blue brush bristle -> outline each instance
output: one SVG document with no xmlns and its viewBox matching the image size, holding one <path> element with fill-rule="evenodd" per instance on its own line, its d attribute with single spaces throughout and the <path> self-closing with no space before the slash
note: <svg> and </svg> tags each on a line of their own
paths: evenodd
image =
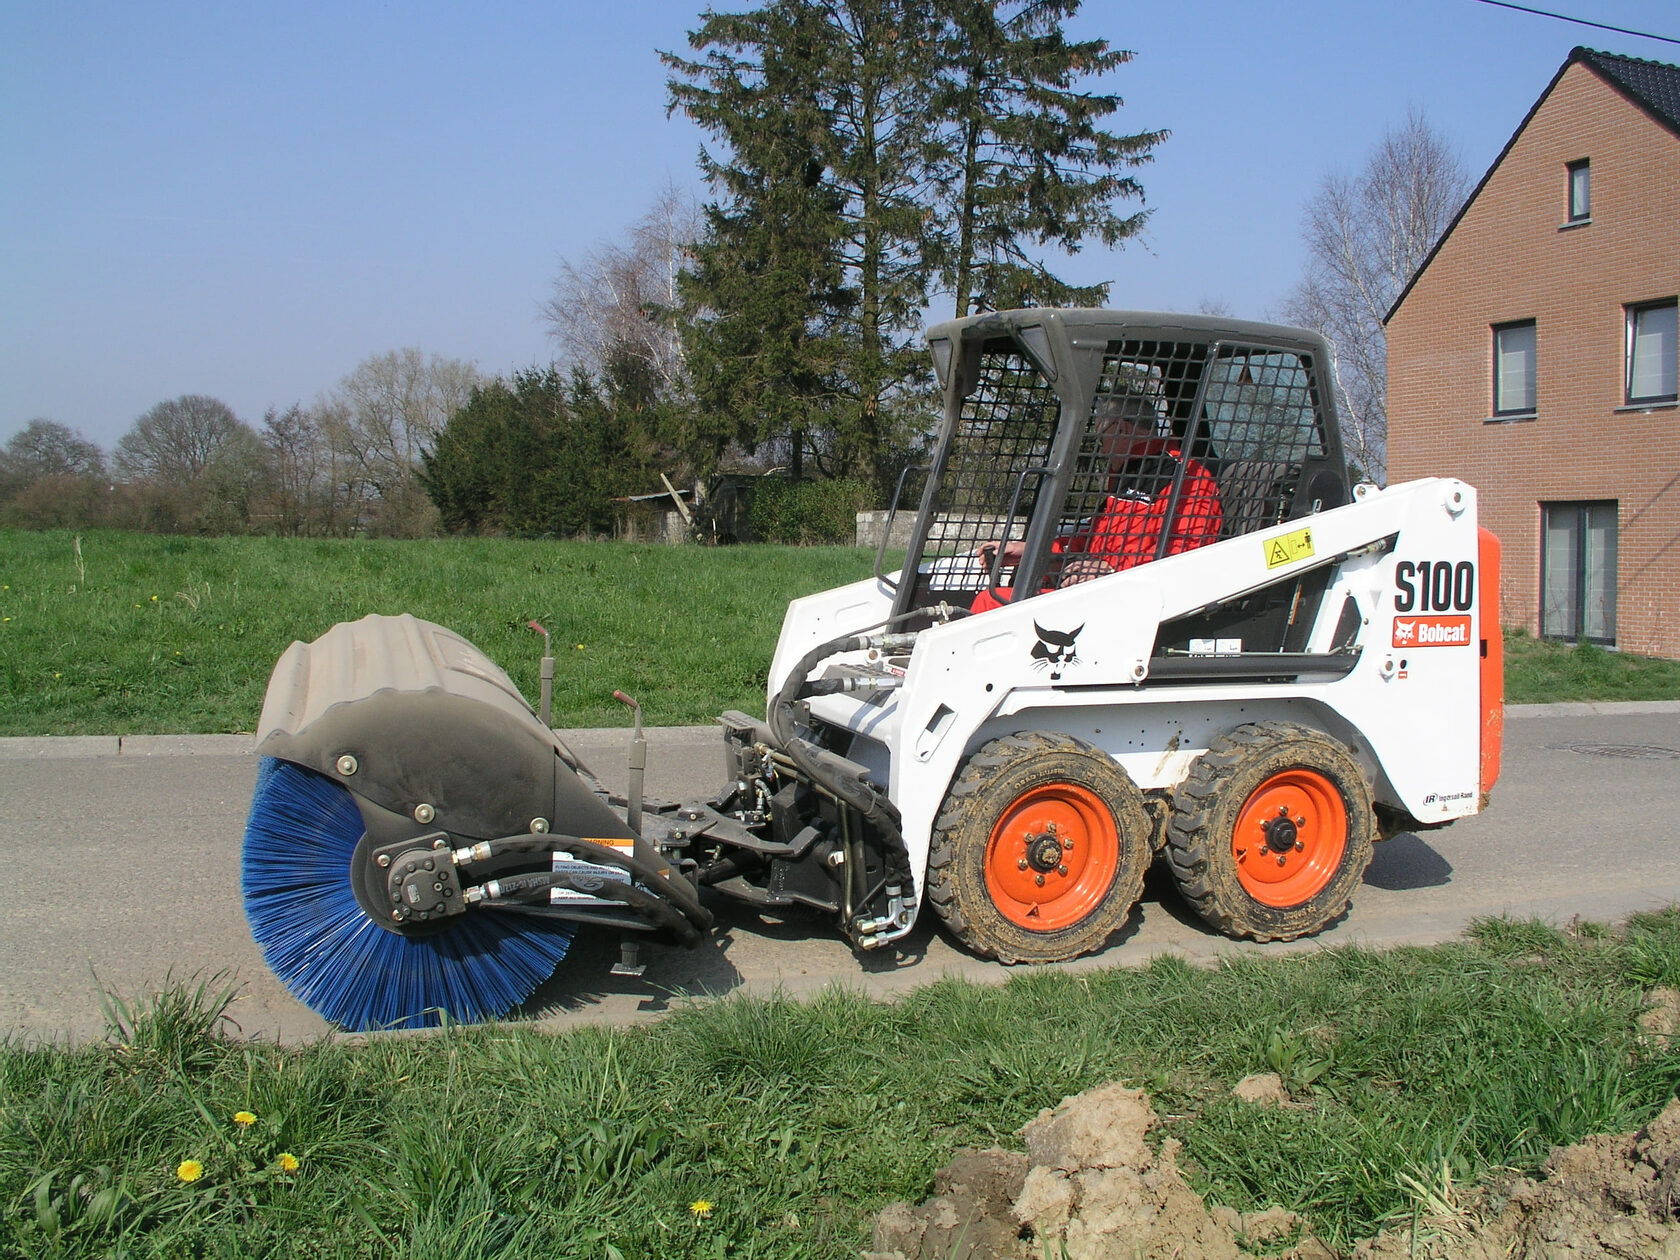
<svg viewBox="0 0 1680 1260">
<path fill-rule="evenodd" d="M 445 1012 L 452 1021 L 471 1022 L 504 1016 L 551 975 L 568 950 L 572 933 L 566 924 L 495 913 L 469 913 L 443 931 L 415 938 L 390 933 L 366 916 L 350 887 L 350 858 L 365 828 L 351 794 L 332 779 L 292 763 L 262 758 L 244 841 L 242 883 L 246 913 L 254 936 L 269 966 L 295 996 L 336 1026 L 353 1031 L 434 1026 Z"/>
</svg>

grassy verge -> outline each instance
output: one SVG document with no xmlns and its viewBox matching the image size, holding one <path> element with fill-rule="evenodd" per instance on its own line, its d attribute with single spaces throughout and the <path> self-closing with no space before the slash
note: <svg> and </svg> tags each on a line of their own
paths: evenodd
<svg viewBox="0 0 1680 1260">
<path fill-rule="evenodd" d="M 1574 647 L 1532 637 L 1522 632 L 1508 632 L 1505 637 L 1506 667 L 1506 698 L 1508 703 L 1546 703 L 1566 701 L 1631 701 L 1680 699 L 1680 661 L 1659 660 L 1610 651 L 1585 643 Z"/>
<path fill-rule="evenodd" d="M 529 697 L 537 694 L 540 641 L 524 624 L 538 618 L 552 632 L 556 655 L 555 724 L 578 727 L 628 724 L 628 712 L 611 697 L 617 687 L 639 698 L 651 724 L 706 723 L 727 707 L 762 713 L 767 669 L 788 600 L 869 575 L 874 553 L 856 548 L 674 548 L 615 543 L 456 539 L 417 542 L 168 537 L 101 531 L 82 534 L 0 531 L 0 735 L 252 731 L 273 663 L 293 639 L 313 639 L 336 622 L 375 613 L 410 612 L 458 630 L 499 663 Z"/>
<path fill-rule="evenodd" d="M 510 1026 L 285 1049 L 217 1037 L 217 998 L 176 987 L 138 1013 L 117 1010 L 108 1043 L 77 1049 L 0 1047 L 0 1238 L 0 1254 L 598 1257 L 852 1257 L 868 1242 L 869 1215 L 889 1201 L 929 1194 L 932 1173 L 960 1147 L 1012 1143 L 1015 1128 L 1064 1096 L 1114 1078 L 1145 1086 L 1184 1150 L 1200 1192 L 1243 1211 L 1273 1203 L 1306 1213 L 1320 1237 L 1342 1245 L 1412 1207 L 1402 1177 L 1426 1183 L 1446 1164 L 1460 1183 L 1502 1165 L 1533 1170 L 1552 1145 L 1636 1126 L 1656 1114 L 1680 1081 L 1680 1052 L 1635 1024 L 1651 986 L 1680 982 L 1680 913 L 1638 917 L 1621 933 L 1495 919 L 1462 943 L 1381 953 L 1342 947 L 1307 956 L 1235 959 L 1208 971 L 1165 957 L 1146 967 L 1073 975 L 1036 970 L 995 988 L 944 980 L 887 1005 L 839 992 L 811 1001 L 731 999 L 686 1010 L 649 1027 L 554 1034 Z M 1232 1100 L 1233 1083 L 1257 1071 L 1279 1071 L 1300 1107 L 1263 1109 Z"/>
<path fill-rule="evenodd" d="M 638 697 L 653 725 L 705 723 L 727 707 L 762 713 L 766 672 L 787 601 L 869 575 L 873 554 L 856 548 L 675 548 L 613 543 L 456 539 L 417 542 L 170 537 L 97 530 L 82 535 L 0 530 L 0 735 L 234 732 L 254 729 L 271 666 L 291 640 L 315 638 L 336 621 L 407 611 L 458 630 L 501 664 L 529 697 L 537 694 L 539 642 L 524 626 L 535 617 L 552 631 L 557 657 L 554 721 L 562 727 L 623 725 L 629 717 L 610 695 L 619 687 Z M 1512 701 L 1680 698 L 1680 662 L 1652 661 L 1586 647 L 1575 650 L 1514 634 L 1507 638 L 1507 697 Z"/>
</svg>

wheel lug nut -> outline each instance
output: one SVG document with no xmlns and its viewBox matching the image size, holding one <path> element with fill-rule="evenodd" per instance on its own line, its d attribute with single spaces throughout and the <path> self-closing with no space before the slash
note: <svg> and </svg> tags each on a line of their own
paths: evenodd
<svg viewBox="0 0 1680 1260">
<path fill-rule="evenodd" d="M 1040 874 L 1035 877 L 1035 882 L 1037 886 L 1043 886 L 1046 882 L 1044 874 Z"/>
<path fill-rule="evenodd" d="M 1305 828 L 1306 824 L 1306 820 L 1304 816 L 1298 816 L 1295 821 L 1297 827 Z"/>
<path fill-rule="evenodd" d="M 1018 861 L 1018 869 L 1023 871 L 1028 869 L 1029 864 L 1027 858 L 1023 858 Z"/>
<path fill-rule="evenodd" d="M 1281 867 L 1285 865 L 1286 860 L 1286 856 L 1280 854 L 1277 859 L 1277 864 Z"/>
<path fill-rule="evenodd" d="M 1057 870 L 1058 875 L 1065 876 L 1068 874 L 1068 867 L 1063 863 L 1062 865 L 1058 865 Z"/>
<path fill-rule="evenodd" d="M 1298 840 L 1294 846 L 1296 851 L 1300 852 L 1304 851 L 1304 843 Z"/>
</svg>

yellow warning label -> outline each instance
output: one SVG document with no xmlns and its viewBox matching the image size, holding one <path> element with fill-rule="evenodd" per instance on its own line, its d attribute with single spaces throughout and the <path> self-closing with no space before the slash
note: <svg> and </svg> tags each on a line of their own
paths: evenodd
<svg viewBox="0 0 1680 1260">
<path fill-rule="evenodd" d="M 1296 531 L 1264 542 L 1268 569 L 1276 568 L 1314 555 L 1311 528 Z"/>
</svg>

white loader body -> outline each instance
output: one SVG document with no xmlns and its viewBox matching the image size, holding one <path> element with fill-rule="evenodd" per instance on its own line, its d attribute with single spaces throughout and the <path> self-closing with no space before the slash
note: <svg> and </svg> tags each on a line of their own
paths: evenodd
<svg viewBox="0 0 1680 1260">
<path fill-rule="evenodd" d="M 933 823 L 961 761 L 998 734 L 1039 729 L 1066 732 L 1107 752 L 1144 792 L 1176 788 L 1215 735 L 1247 721 L 1284 720 L 1321 730 L 1349 747 L 1371 781 L 1374 799 L 1429 825 L 1476 814 L 1482 800 L 1481 582 L 1475 490 L 1460 481 L 1425 479 L 1381 490 L 1369 486 L 1350 504 L 922 631 L 904 671 L 903 683 L 876 704 L 850 693 L 809 700 L 812 716 L 855 733 L 847 755 L 889 786 L 920 890 Z M 1307 640 L 1307 654 L 1324 658 L 1317 671 L 1296 661 L 1287 668 L 1301 671 L 1286 688 L 1269 681 L 1155 682 L 1150 657 L 1161 623 L 1215 601 L 1275 582 L 1295 568 L 1332 565 L 1329 592 Z M 893 589 L 875 578 L 793 602 L 786 616 L 768 682 L 774 695 L 794 662 L 814 645 L 881 622 L 892 602 Z M 1079 630 L 1072 653 L 1054 663 L 1033 654 L 1041 629 Z M 1362 619 L 1355 650 L 1338 659 L 1329 650 L 1347 599 Z M 1205 645 L 1214 660 L 1242 652 L 1240 641 Z M 851 664 L 885 669 L 853 653 Z"/>
</svg>

